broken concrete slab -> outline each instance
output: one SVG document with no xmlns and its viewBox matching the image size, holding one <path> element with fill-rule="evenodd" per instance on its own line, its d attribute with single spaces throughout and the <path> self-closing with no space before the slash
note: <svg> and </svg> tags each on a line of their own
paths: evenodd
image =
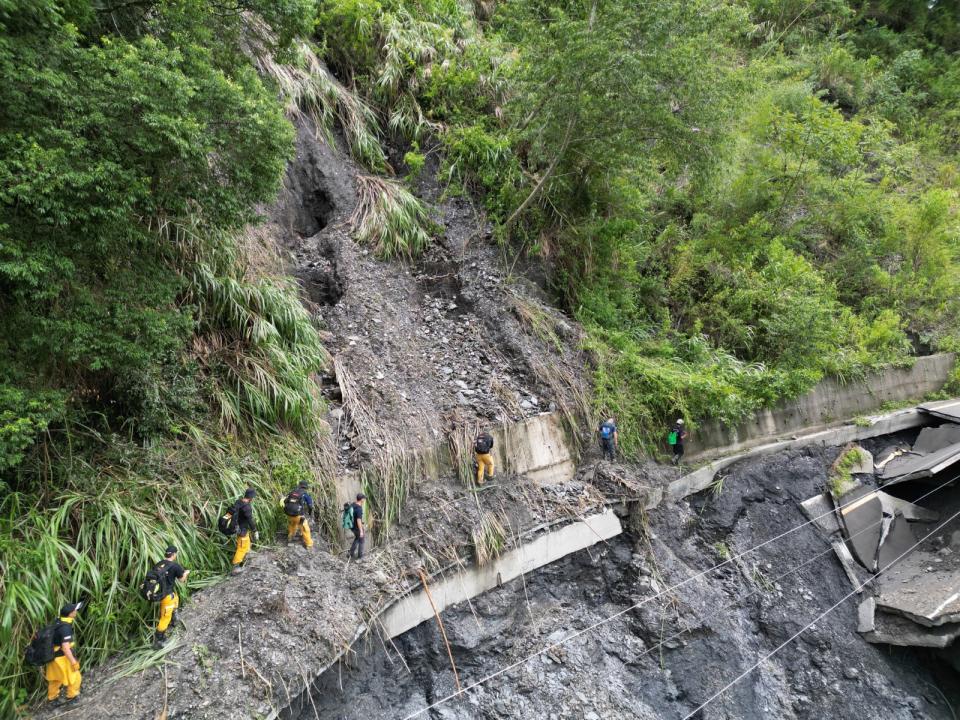
<svg viewBox="0 0 960 720">
<path fill-rule="evenodd" d="M 851 475 L 865 474 L 870 475 L 874 475 L 874 458 L 872 453 L 861 447 L 856 446 L 859 456 L 858 461 L 852 465 L 849 471 Z"/>
<path fill-rule="evenodd" d="M 871 596 L 864 599 L 858 607 L 858 626 L 857 631 L 860 633 L 866 633 L 874 631 L 875 627 L 875 617 L 876 602 L 874 597 Z"/>
<path fill-rule="evenodd" d="M 904 516 L 899 514 L 894 516 L 890 527 L 881 539 L 876 561 L 878 570 L 884 571 L 911 551 L 916 544 L 916 540 Z"/>
<path fill-rule="evenodd" d="M 840 523 L 835 512 L 834 504 L 827 492 L 813 497 L 801 503 L 801 510 L 816 527 L 829 536 L 842 531 Z"/>
<path fill-rule="evenodd" d="M 960 623 L 951 623 L 932 628 L 919 625 L 904 617 L 880 611 L 870 613 L 870 620 L 865 623 L 863 615 L 867 613 L 866 601 L 860 605 L 862 612 L 858 631 L 868 642 L 887 645 L 941 648 L 949 647 L 960 634 Z M 869 630 L 861 629 L 868 626 Z"/>
<path fill-rule="evenodd" d="M 921 404 L 917 408 L 926 414 L 960 423 L 960 400 L 955 399 Z"/>
<path fill-rule="evenodd" d="M 880 521 L 882 517 L 882 505 L 874 489 L 862 486 L 845 494 L 841 499 L 840 515 L 845 533 L 846 542 L 854 557 L 861 565 L 871 571 L 875 571 L 877 551 L 880 545 L 882 530 Z"/>
<path fill-rule="evenodd" d="M 937 427 L 925 427 L 919 434 L 912 448 L 913 452 L 924 454 L 928 454 L 939 451 L 949 446 L 960 443 L 960 424 L 946 423 Z"/>
<path fill-rule="evenodd" d="M 937 563 L 931 553 L 916 551 L 905 557 L 884 573 L 876 582 L 876 606 L 888 613 L 900 615 L 924 626 L 934 627 L 951 623 L 960 623 L 960 573 L 947 564 Z"/>
<path fill-rule="evenodd" d="M 907 520 L 913 522 L 934 522 L 939 519 L 940 513 L 922 507 L 884 492 L 878 490 L 877 494 L 880 499 L 884 513 L 893 516 L 900 513 Z"/>
<path fill-rule="evenodd" d="M 847 546 L 843 541 L 833 541 L 831 545 L 848 579 L 853 587 L 858 593 L 862 592 L 862 586 L 866 578 L 862 581 L 858 574 L 861 572 L 860 566 L 856 563 Z"/>
<path fill-rule="evenodd" d="M 885 462 L 879 474 L 885 484 L 933 476 L 960 461 L 960 425 L 950 423 L 935 427 L 924 428 L 920 433 L 910 452 L 906 452 Z"/>
</svg>

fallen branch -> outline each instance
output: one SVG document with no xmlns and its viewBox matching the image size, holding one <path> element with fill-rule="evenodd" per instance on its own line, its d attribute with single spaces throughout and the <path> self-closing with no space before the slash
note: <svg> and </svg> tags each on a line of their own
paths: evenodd
<svg viewBox="0 0 960 720">
<path fill-rule="evenodd" d="M 241 626 L 238 622 L 238 640 L 242 678 L 245 679 L 245 666 L 243 654 L 242 641 L 241 630 Z"/>
</svg>

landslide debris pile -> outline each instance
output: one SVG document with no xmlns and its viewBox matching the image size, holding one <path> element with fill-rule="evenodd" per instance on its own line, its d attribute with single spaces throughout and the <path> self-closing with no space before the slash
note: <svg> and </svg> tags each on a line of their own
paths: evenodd
<svg viewBox="0 0 960 720">
<path fill-rule="evenodd" d="M 285 249 L 293 272 L 301 280 L 312 310 L 325 331 L 325 345 L 334 356 L 335 375 L 325 378 L 325 393 L 333 405 L 332 424 L 338 436 L 342 461 L 352 467 L 377 458 L 386 449 L 427 446 L 443 439 L 452 428 L 466 424 L 499 424 L 548 411 L 560 410 L 571 422 L 582 422 L 589 413 L 586 403 L 585 358 L 580 350 L 581 329 L 546 302 L 541 291 L 528 281 L 506 280 L 502 257 L 489 241 L 491 230 L 482 213 L 465 197 L 445 197 L 436 183 L 425 174 L 417 189 L 432 209 L 437 234 L 431 247 L 414 263 L 379 261 L 370 248 L 356 243 L 350 220 L 358 201 L 357 181 L 364 174 L 345 153 L 323 141 L 307 117 L 297 117 L 297 154 L 288 166 L 285 187 L 276 203 L 266 211 L 268 222 L 257 234 L 264 241 Z M 317 208 L 322 206 L 323 222 L 316 221 Z"/>
<path fill-rule="evenodd" d="M 607 501 L 600 491 L 580 481 L 543 487 L 524 478 L 505 476 L 499 483 L 486 486 L 477 494 L 448 482 L 425 485 L 410 500 L 410 506 L 429 510 L 407 514 L 394 528 L 386 543 L 371 550 L 362 563 L 353 563 L 319 545 L 309 552 L 296 543 L 273 551 L 253 552 L 243 572 L 195 594 L 181 612 L 183 627 L 177 629 L 170 644 L 161 652 L 138 651 L 85 675 L 81 699 L 67 710 L 43 708 L 36 718 L 115 718 L 153 720 L 158 717 L 204 720 L 224 717 L 223 698 L 230 698 L 231 717 L 256 718 L 284 708 L 308 688 L 316 676 L 346 654 L 361 637 L 376 643 L 376 617 L 398 596 L 419 586 L 418 569 L 430 572 L 476 562 L 480 540 L 505 550 L 522 541 L 528 530 L 573 521 L 604 506 Z M 477 538 L 477 529 L 488 529 L 495 537 Z"/>
<path fill-rule="evenodd" d="M 850 592 L 848 581 L 821 533 L 811 525 L 675 590 L 667 589 L 806 520 L 799 503 L 824 486 L 837 449 L 812 448 L 739 464 L 730 470 L 719 493 L 708 491 L 680 504 L 655 510 L 642 533 L 618 538 L 565 559 L 443 614 L 443 619 L 462 683 L 467 685 L 644 600 L 648 602 L 562 646 L 531 658 L 457 699 L 419 717 L 468 718 L 682 718 Z M 899 720 L 950 719 L 960 697 L 945 668 L 912 649 L 875 647 L 855 634 L 856 601 L 850 599 L 703 710 L 703 718 L 840 718 L 887 717 Z M 434 623 L 426 623 L 383 647 L 325 675 L 314 696 L 319 717 L 341 720 L 366 717 L 403 718 L 452 693 L 455 686 L 444 646 Z M 308 710 L 300 720 L 316 717 Z"/>
</svg>

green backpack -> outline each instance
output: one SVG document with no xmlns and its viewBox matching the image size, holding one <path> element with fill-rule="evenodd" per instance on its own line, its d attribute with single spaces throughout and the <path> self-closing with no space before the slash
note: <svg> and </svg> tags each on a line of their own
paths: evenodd
<svg viewBox="0 0 960 720">
<path fill-rule="evenodd" d="M 352 530 L 354 526 L 354 518 L 353 509 L 350 503 L 345 503 L 344 506 L 342 516 L 342 527 L 346 530 Z"/>
<path fill-rule="evenodd" d="M 668 438 L 668 444 L 675 445 L 677 441 L 678 437 L 678 433 L 675 429 L 669 433 Z"/>
</svg>

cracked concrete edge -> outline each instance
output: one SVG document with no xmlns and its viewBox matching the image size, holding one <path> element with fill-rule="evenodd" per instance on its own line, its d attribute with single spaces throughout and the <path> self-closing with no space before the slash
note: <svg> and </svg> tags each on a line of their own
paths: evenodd
<svg viewBox="0 0 960 720">
<path fill-rule="evenodd" d="M 922 425 L 929 417 L 916 408 L 910 408 L 871 418 L 870 425 L 862 426 L 851 422 L 838 427 L 766 443 L 746 451 L 712 461 L 700 468 L 673 481 L 668 485 L 666 496 L 668 500 L 678 500 L 709 488 L 720 471 L 740 461 L 813 445 L 836 446 L 868 438 L 895 433 Z"/>
<path fill-rule="evenodd" d="M 606 506 L 594 513 L 573 521 L 567 517 L 529 529 L 520 538 L 521 542 L 488 565 L 463 567 L 459 563 L 440 570 L 430 576 L 432 593 L 444 609 L 455 603 L 473 598 L 533 570 L 537 569 L 599 542 L 604 542 L 624 531 L 619 519 L 612 507 Z M 424 596 L 419 582 L 376 609 L 336 656 L 315 672 L 314 681 L 351 653 L 354 644 L 370 631 L 377 630 L 392 638 L 435 616 L 432 609 L 411 625 L 410 620 L 411 615 L 419 616 L 414 606 Z M 263 720 L 278 720 L 307 706 L 304 696 L 310 693 L 313 684 L 312 680 L 281 707 L 272 702 L 273 709 Z M 462 597 L 454 600 L 442 594 L 455 584 L 459 585 Z M 472 591 L 467 588 L 469 579 L 474 580 Z M 652 497 L 659 499 L 662 495 L 652 492 Z M 510 566 L 507 570 L 497 570 L 506 564 Z M 562 547 L 558 549 L 556 540 L 558 536 Z M 528 559 L 527 554 L 540 556 Z"/>
</svg>

